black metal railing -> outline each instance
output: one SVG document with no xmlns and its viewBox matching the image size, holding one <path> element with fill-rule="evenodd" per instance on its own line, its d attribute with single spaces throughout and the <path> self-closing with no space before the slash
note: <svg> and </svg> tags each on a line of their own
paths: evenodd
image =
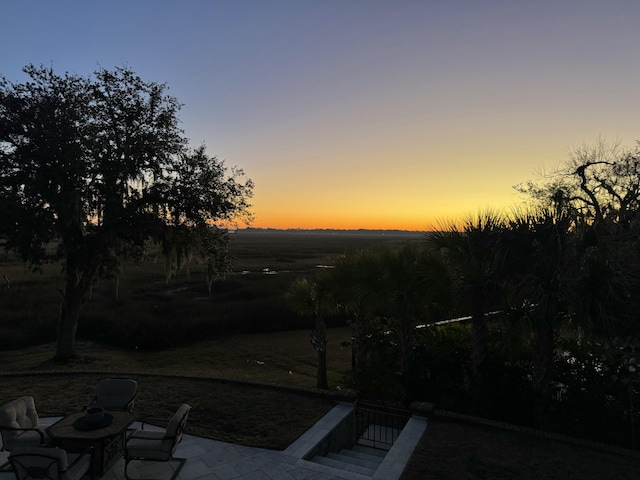
<svg viewBox="0 0 640 480">
<path fill-rule="evenodd" d="M 377 448 L 389 449 L 393 444 L 411 416 L 410 410 L 393 405 L 394 406 L 381 403 L 365 402 L 359 401 L 356 410 L 356 420 L 355 425 L 357 442 L 361 444 Z"/>
</svg>

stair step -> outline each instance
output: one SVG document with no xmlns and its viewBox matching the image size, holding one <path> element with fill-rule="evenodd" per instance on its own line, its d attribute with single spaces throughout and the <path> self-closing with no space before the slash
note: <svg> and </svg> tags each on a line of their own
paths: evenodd
<svg viewBox="0 0 640 480">
<path fill-rule="evenodd" d="M 386 451 L 390 450 L 390 449 L 392 445 L 390 445 L 378 442 L 373 441 L 371 440 L 361 439 L 357 441 L 357 444 L 363 446 L 372 448 L 379 449 Z"/>
<path fill-rule="evenodd" d="M 326 457 L 317 456 L 313 458 L 314 462 L 341 470 L 346 471 L 357 473 L 364 475 L 371 476 L 375 473 L 374 469 L 363 467 L 361 466 L 343 462 L 341 461 Z"/>
<path fill-rule="evenodd" d="M 370 424 L 357 442 L 357 443 L 361 445 L 373 447 L 386 450 L 389 450 L 400 434 L 401 429 L 393 428 L 374 424 Z"/>
<path fill-rule="evenodd" d="M 401 429 L 384 426 L 380 425 L 372 424 L 368 426 L 366 431 L 361 435 L 360 439 L 364 440 L 368 440 L 390 444 L 394 443 L 400 434 L 401 433 Z"/>
<path fill-rule="evenodd" d="M 378 467 L 381 462 L 371 461 L 366 459 L 348 455 L 341 453 L 332 453 L 327 454 L 327 458 L 330 458 L 341 462 L 366 468 L 371 469 L 375 471 Z"/>
<path fill-rule="evenodd" d="M 371 468 L 377 468 L 382 462 L 384 457 L 379 456 L 352 450 L 350 449 L 343 449 L 338 452 L 341 455 L 362 461 L 367 463 L 362 466 L 367 466 L 371 465 Z"/>
<path fill-rule="evenodd" d="M 383 458 L 386 456 L 387 450 L 383 449 L 375 448 L 368 446 L 356 444 L 349 449 L 353 452 L 358 452 L 377 457 Z"/>
</svg>

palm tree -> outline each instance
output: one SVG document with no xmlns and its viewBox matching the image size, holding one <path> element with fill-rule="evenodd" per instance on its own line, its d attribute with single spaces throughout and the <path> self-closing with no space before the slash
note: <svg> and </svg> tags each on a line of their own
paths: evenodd
<svg viewBox="0 0 640 480">
<path fill-rule="evenodd" d="M 402 375 L 407 373 L 411 364 L 415 343 L 416 329 L 418 325 L 427 323 L 446 307 L 446 297 L 441 286 L 446 285 L 446 276 L 436 279 L 436 273 L 442 273 L 442 262 L 415 243 L 406 243 L 398 247 L 380 251 L 384 272 L 384 283 L 385 293 L 382 298 L 385 303 L 385 312 L 391 320 L 392 327 L 398 346 L 398 358 L 399 370 Z"/>
<path fill-rule="evenodd" d="M 459 315 L 470 315 L 472 327 L 471 360 L 471 371 L 474 384 L 479 384 L 487 347 L 487 315 L 498 306 L 501 298 L 501 291 L 503 260 L 498 254 L 498 247 L 505 224 L 501 215 L 492 210 L 478 214 L 475 218 L 471 216 L 464 220 L 461 229 L 454 225 L 450 225 L 429 235 L 427 242 L 428 248 L 435 253 L 440 253 L 446 260 L 448 264 L 455 296 L 459 305 Z"/>
<path fill-rule="evenodd" d="M 328 270 L 324 274 L 333 291 L 333 295 L 337 309 L 345 312 L 349 315 L 348 324 L 352 330 L 352 368 L 356 372 L 368 354 L 372 338 L 379 332 L 381 327 L 377 314 L 380 308 L 380 301 L 384 293 L 383 274 L 381 262 L 379 257 L 374 250 L 369 249 L 346 254 L 336 259 L 332 269 Z"/>
<path fill-rule="evenodd" d="M 553 378 L 556 340 L 558 329 L 562 321 L 568 318 L 571 298 L 579 265 L 575 240 L 575 236 L 572 232 L 572 220 L 567 216 L 551 210 L 542 210 L 534 212 L 517 213 L 509 222 L 509 229 L 505 235 L 501 246 L 504 257 L 510 266 L 508 276 L 511 287 L 511 303 L 517 307 L 512 311 L 519 312 L 516 316 L 524 320 L 531 330 L 533 339 L 533 380 L 534 388 L 541 398 L 546 398 Z"/>
<path fill-rule="evenodd" d="M 352 330 L 353 368 L 356 373 L 378 345 L 374 340 L 382 338 L 386 319 L 388 331 L 392 333 L 397 350 L 398 370 L 403 374 L 407 372 L 412 360 L 417 326 L 436 318 L 451 305 L 449 296 L 450 290 L 446 269 L 442 257 L 428 253 L 415 242 L 394 247 L 384 246 L 347 254 L 337 259 L 332 269 L 326 271 L 323 276 L 333 290 L 333 298 L 338 308 L 351 316 L 348 322 Z"/>
<path fill-rule="evenodd" d="M 315 321 L 314 327 L 311 333 L 311 342 L 317 353 L 317 388 L 328 389 L 326 353 L 327 344 L 326 329 L 326 325 L 324 319 L 325 314 L 333 312 L 335 308 L 335 304 L 330 297 L 329 290 L 324 282 L 318 281 L 314 282 L 310 281 L 306 278 L 299 278 L 291 284 L 286 294 L 286 300 L 291 309 L 300 315 L 313 317 Z"/>
</svg>

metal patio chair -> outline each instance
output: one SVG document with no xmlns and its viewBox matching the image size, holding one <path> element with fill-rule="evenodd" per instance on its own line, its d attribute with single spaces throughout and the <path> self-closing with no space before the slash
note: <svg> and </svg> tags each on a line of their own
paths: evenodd
<svg viewBox="0 0 640 480">
<path fill-rule="evenodd" d="M 187 459 L 185 458 L 177 458 L 173 456 L 178 444 L 181 442 L 188 415 L 192 407 L 186 404 L 182 404 L 170 419 L 166 429 L 154 430 L 144 430 L 145 424 L 155 420 L 150 419 L 141 425 L 141 428 L 134 431 L 129 436 L 126 442 L 124 455 L 125 459 L 124 473 L 127 480 L 133 480 L 128 474 L 128 466 L 133 460 L 163 462 L 174 461 L 178 461 L 179 463 L 170 480 L 175 480 Z"/>
<path fill-rule="evenodd" d="M 2 438 L 2 450 L 12 452 L 16 447 L 35 446 L 43 446 L 47 444 L 47 437 L 45 433 L 46 426 L 39 423 L 39 416 L 32 396 L 24 396 L 0 406 L 0 434 Z M 8 461 L 0 466 L 0 471 L 6 471 L 10 469 L 10 465 Z"/>
<path fill-rule="evenodd" d="M 132 411 L 137 393 L 137 382 L 129 378 L 107 378 L 102 380 L 98 384 L 96 394 L 92 406 L 98 406 L 103 408 L 108 411 Z"/>
<path fill-rule="evenodd" d="M 64 450 L 60 448 L 44 447 L 17 447 L 10 453 L 9 460 L 15 473 L 17 480 L 31 480 L 35 479 L 48 480 L 79 480 L 89 471 L 91 464 L 91 456 L 88 454 L 69 454 Z"/>
</svg>

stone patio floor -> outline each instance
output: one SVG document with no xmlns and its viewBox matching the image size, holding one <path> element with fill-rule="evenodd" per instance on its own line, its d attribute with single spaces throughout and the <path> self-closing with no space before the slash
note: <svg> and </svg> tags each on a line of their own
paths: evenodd
<svg viewBox="0 0 640 480">
<path fill-rule="evenodd" d="M 243 446 L 185 434 L 174 456 L 188 459 L 178 476 L 179 480 L 362 480 L 372 478 L 356 473 L 340 470 L 302 459 L 303 453 L 308 451 L 316 441 L 330 431 L 338 418 L 342 418 L 351 405 L 339 404 L 330 411 L 310 429 L 284 451 L 279 451 Z M 426 419 L 414 418 L 407 425 L 373 478 L 379 480 L 395 480 L 399 479 L 415 445 L 426 428 Z M 178 462 L 132 462 L 129 467 L 129 475 L 136 478 L 170 478 Z M 120 459 L 101 479 L 106 480 L 125 480 L 124 471 L 124 460 Z M 0 476 L 0 480 L 15 479 L 13 472 L 2 472 Z M 9 452 L 0 452 L 0 462 L 4 464 Z M 54 423 L 58 418 L 42 418 L 42 423 Z M 133 427 L 140 426 L 135 422 Z M 85 476 L 83 480 L 91 477 Z"/>
</svg>

